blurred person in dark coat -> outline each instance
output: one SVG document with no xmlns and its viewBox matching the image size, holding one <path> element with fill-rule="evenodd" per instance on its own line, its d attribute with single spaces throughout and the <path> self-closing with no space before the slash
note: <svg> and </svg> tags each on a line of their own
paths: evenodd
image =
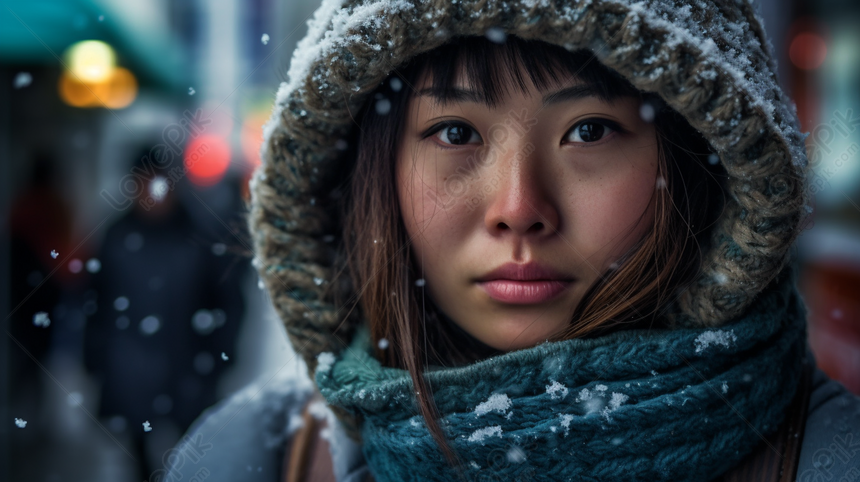
<svg viewBox="0 0 860 482">
<path fill-rule="evenodd" d="M 15 199 L 10 210 L 9 222 L 11 249 L 10 266 L 12 283 L 10 302 L 15 309 L 9 327 L 10 333 L 20 345 L 15 344 L 11 359 L 11 386 L 18 388 L 23 384 L 34 382 L 34 388 L 38 388 L 37 377 L 40 369 L 30 356 L 41 362 L 45 361 L 54 325 L 38 326 L 33 323 L 34 313 L 43 312 L 53 315 L 53 310 L 60 300 L 62 291 L 72 284 L 72 274 L 67 270 L 55 269 L 68 254 L 71 248 L 72 214 L 67 202 L 57 190 L 58 178 L 53 157 L 44 152 L 34 154 L 32 175 L 29 183 Z M 40 396 L 27 405 L 35 406 Z"/>
<path fill-rule="evenodd" d="M 168 449 L 173 445 L 165 437 L 175 442 L 201 411 L 215 402 L 218 379 L 229 363 L 244 308 L 237 275 L 228 272 L 234 264 L 220 244 L 202 243 L 189 214 L 178 199 L 176 190 L 185 187 L 184 179 L 174 183 L 170 176 L 177 173 L 157 167 L 145 149 L 137 159 L 135 171 L 141 181 L 137 199 L 128 213 L 108 229 L 99 254 L 100 268 L 94 278 L 94 287 L 98 296 L 98 309 L 86 322 L 85 365 L 101 382 L 100 414 L 112 431 L 129 433 L 135 444 L 141 475 L 146 479 L 162 464 L 158 446 Z M 152 444 L 153 438 L 160 438 L 162 443 Z"/>
<path fill-rule="evenodd" d="M 8 231 L 11 253 L 9 257 L 9 301 L 12 308 L 6 319 L 8 353 L 3 353 L 8 364 L 8 414 L 32 422 L 27 430 L 9 431 L 12 440 L 10 458 L 13 477 L 18 477 L 31 461 L 35 449 L 46 444 L 48 438 L 47 427 L 40 420 L 46 393 L 44 381 L 49 377 L 42 371 L 52 350 L 51 341 L 59 325 L 65 322 L 58 309 L 64 299 L 77 288 L 75 276 L 67 269 L 62 269 L 61 263 L 69 257 L 72 250 L 72 212 L 60 189 L 61 177 L 57 171 L 57 159 L 48 150 L 32 154 L 32 170 L 27 183 L 23 185 L 10 206 Z M 37 312 L 47 316 L 39 323 L 35 322 Z M 5 235 L 5 226 L 0 226 L 0 235 Z"/>
</svg>

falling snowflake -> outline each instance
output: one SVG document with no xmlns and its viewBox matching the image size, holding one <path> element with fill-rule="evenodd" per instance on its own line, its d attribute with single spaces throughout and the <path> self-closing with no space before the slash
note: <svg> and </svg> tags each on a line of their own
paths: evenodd
<svg viewBox="0 0 860 482">
<path fill-rule="evenodd" d="M 14 77 L 13 85 L 15 89 L 20 89 L 29 86 L 32 82 L 32 75 L 28 72 L 20 72 Z"/>
<path fill-rule="evenodd" d="M 723 394 L 727 393 L 728 389 L 728 385 L 727 382 L 724 381 L 722 384 L 721 389 Z"/>
<path fill-rule="evenodd" d="M 149 421 L 146 421 L 142 423 L 143 427 L 144 432 L 148 432 L 152 431 L 152 428 Z"/>
<path fill-rule="evenodd" d="M 59 255 L 59 254 L 56 250 L 52 250 L 50 253 L 51 257 L 54 259 L 56 259 Z"/>
<path fill-rule="evenodd" d="M 70 261 L 68 265 L 69 271 L 76 274 L 79 273 L 83 268 L 83 262 L 79 259 L 75 258 Z"/>
<path fill-rule="evenodd" d="M 19 418 L 15 418 L 14 420 L 15 424 L 18 428 L 25 428 L 28 422 L 24 420 Z"/>
<path fill-rule="evenodd" d="M 378 115 L 386 115 L 390 112 L 391 108 L 391 102 L 387 99 L 383 98 L 376 101 L 375 106 L 375 110 Z"/>
<path fill-rule="evenodd" d="M 658 176 L 657 180 L 656 181 L 656 188 L 660 189 L 664 189 L 667 187 L 667 183 L 665 179 L 661 176 Z"/>
<path fill-rule="evenodd" d="M 506 456 L 507 460 L 512 463 L 521 463 L 526 460 L 526 455 L 523 449 L 517 446 L 513 446 L 507 451 Z"/>
<path fill-rule="evenodd" d="M 192 317 L 192 325 L 197 332 L 201 334 L 207 334 L 212 332 L 215 328 L 215 318 L 212 312 L 201 308 L 200 310 L 196 311 Z"/>
<path fill-rule="evenodd" d="M 33 324 L 36 326 L 48 327 L 50 325 L 50 321 L 48 313 L 44 312 L 37 312 L 33 318 Z"/>
<path fill-rule="evenodd" d="M 195 95 L 196 92 L 194 88 L 193 87 L 189 87 L 188 91 L 188 95 L 192 96 Z"/>
<path fill-rule="evenodd" d="M 116 328 L 122 330 L 127 329 L 130 325 L 130 319 L 126 316 L 120 316 L 115 320 Z"/>
<path fill-rule="evenodd" d="M 394 77 L 389 81 L 391 89 L 395 92 L 399 92 L 402 88 L 402 82 L 399 78 L 395 77 Z"/>
<path fill-rule="evenodd" d="M 380 348 L 378 349 L 385 350 L 389 345 L 389 343 L 387 339 L 385 338 L 381 338 L 383 339 L 380 339 L 377 345 Z"/>
<path fill-rule="evenodd" d="M 333 353 L 329 352 L 321 352 L 317 357 L 317 372 L 328 372 L 331 368 L 335 361 L 335 357 Z"/>
<path fill-rule="evenodd" d="M 640 112 L 639 110 L 640 118 L 644 121 L 650 123 L 654 121 L 655 116 L 656 112 L 654 106 L 649 102 L 643 102 L 640 107 Z"/>
<path fill-rule="evenodd" d="M 261 39 L 261 41 L 263 45 L 267 45 L 270 39 L 270 37 L 267 33 L 263 33 Z"/>
<path fill-rule="evenodd" d="M 323 278 L 315 277 L 313 279 L 314 284 L 318 286 L 320 286 L 324 283 L 324 279 Z"/>
<path fill-rule="evenodd" d="M 506 34 L 501 28 L 495 27 L 491 27 L 485 32 L 485 36 L 491 41 L 495 43 L 500 44 L 504 43 L 506 39 Z"/>
<path fill-rule="evenodd" d="M 718 164 L 719 160 L 719 156 L 716 154 L 713 153 L 708 156 L 708 160 L 709 164 L 714 165 Z"/>
<path fill-rule="evenodd" d="M 163 201 L 170 189 L 166 178 L 162 176 L 154 176 L 149 184 L 149 192 L 150 196 L 154 201 L 159 202 Z"/>
<path fill-rule="evenodd" d="M 224 361 L 226 361 L 230 358 L 225 354 L 227 353 L 223 352 L 221 354 L 221 359 Z"/>
<path fill-rule="evenodd" d="M 101 267 L 101 263 L 99 259 L 95 258 L 92 258 L 87 261 L 86 266 L 87 271 L 91 273 L 96 273 L 100 271 Z"/>
<path fill-rule="evenodd" d="M 287 433 L 290 434 L 294 433 L 297 430 L 305 426 L 304 419 L 299 415 L 294 413 L 290 415 L 290 419 L 287 428 Z"/>
<path fill-rule="evenodd" d="M 142 319 L 139 325 L 139 329 L 141 333 L 147 336 L 155 334 L 160 328 L 160 320 L 157 316 L 153 315 L 149 315 Z"/>
<path fill-rule="evenodd" d="M 221 256 L 225 254 L 227 250 L 227 246 L 223 243 L 214 243 L 211 247 L 211 251 L 213 254 L 217 256 Z"/>
<path fill-rule="evenodd" d="M 308 411 L 315 419 L 320 420 L 327 419 L 330 412 L 326 405 L 323 401 L 314 401 L 308 405 Z"/>
<path fill-rule="evenodd" d="M 417 287 L 421 287 L 425 286 L 425 279 L 421 278 L 422 279 L 418 279 L 414 282 Z"/>
<path fill-rule="evenodd" d="M 130 303 L 129 299 L 125 296 L 120 296 L 115 299 L 113 303 L 115 310 L 120 311 L 124 311 L 129 308 Z"/>
</svg>

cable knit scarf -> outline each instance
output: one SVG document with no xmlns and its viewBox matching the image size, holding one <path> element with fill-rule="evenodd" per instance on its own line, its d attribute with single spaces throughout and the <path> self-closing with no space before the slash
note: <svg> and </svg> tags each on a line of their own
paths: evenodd
<svg viewBox="0 0 860 482">
<path fill-rule="evenodd" d="M 483 481 L 707 481 L 721 475 L 741 461 L 766 436 L 777 429 L 796 390 L 806 346 L 806 311 L 787 268 L 741 317 L 716 329 L 663 329 L 618 331 L 598 338 L 550 342 L 489 358 L 463 367 L 435 369 L 425 372 L 440 411 L 443 430 L 464 463 L 457 471 L 448 465 L 417 410 L 408 371 L 382 367 L 372 355 L 368 330 L 360 328 L 349 349 L 337 356 L 327 352 L 319 355 L 316 381 L 327 402 L 364 418 L 361 427 L 364 454 L 377 482 L 474 480 Z"/>
</svg>

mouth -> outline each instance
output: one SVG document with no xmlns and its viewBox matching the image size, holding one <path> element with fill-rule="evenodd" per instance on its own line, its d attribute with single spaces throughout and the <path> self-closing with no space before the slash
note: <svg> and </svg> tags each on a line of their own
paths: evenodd
<svg viewBox="0 0 860 482">
<path fill-rule="evenodd" d="M 513 304 L 531 304 L 549 301 L 557 297 L 574 283 L 570 280 L 539 280 L 527 281 L 503 279 L 488 281 L 478 282 L 478 286 L 482 288 L 490 297 L 499 302 Z"/>
<path fill-rule="evenodd" d="M 535 262 L 529 262 L 524 264 L 508 263 L 502 265 L 474 281 L 493 299 L 500 302 L 514 304 L 529 304 L 545 302 L 557 297 L 575 282 L 573 278 L 545 265 Z"/>
</svg>

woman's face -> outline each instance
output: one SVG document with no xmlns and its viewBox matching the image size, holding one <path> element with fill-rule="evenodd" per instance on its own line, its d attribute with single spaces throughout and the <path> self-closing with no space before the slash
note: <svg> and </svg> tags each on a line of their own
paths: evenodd
<svg viewBox="0 0 860 482">
<path fill-rule="evenodd" d="M 493 348 L 506 351 L 533 346 L 565 328 L 586 291 L 605 270 L 641 238 L 653 223 L 653 190 L 665 184 L 657 180 L 658 160 L 655 127 L 640 116 L 640 100 L 622 96 L 610 102 L 599 99 L 592 90 L 572 77 L 544 91 L 537 90 L 523 74 L 530 88 L 527 96 L 512 87 L 501 103 L 492 109 L 465 94 L 443 106 L 432 93 L 420 93 L 431 85 L 428 75 L 416 82 L 398 152 L 396 175 L 401 212 L 428 295 L 445 314 L 474 337 Z M 468 92 L 471 86 L 461 78 L 456 87 Z M 494 270 L 508 264 L 511 269 L 491 274 Z"/>
</svg>

